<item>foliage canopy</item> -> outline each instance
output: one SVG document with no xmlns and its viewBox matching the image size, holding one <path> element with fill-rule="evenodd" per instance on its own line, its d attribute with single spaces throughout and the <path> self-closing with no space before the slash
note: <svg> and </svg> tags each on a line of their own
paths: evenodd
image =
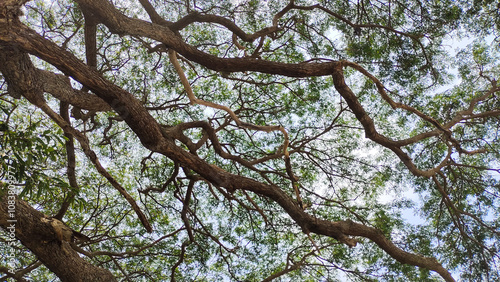
<svg viewBox="0 0 500 282">
<path fill-rule="evenodd" d="M 0 264 L 4 277 L 50 281 L 57 276 L 64 281 L 219 281 L 291 281 L 440 280 L 499 281 L 500 188 L 499 143 L 500 7 L 497 1 L 416 1 L 354 1 L 160 0 L 118 1 L 96 0 L 3 0 L 0 4 L 0 130 L 2 195 L 9 185 L 18 189 L 16 237 L 23 246 L 13 248 L 7 236 L 1 237 L 2 256 L 16 252 L 16 271 Z M 83 242 L 68 242 L 59 237 L 52 218 L 65 221 L 67 225 L 91 238 Z M 6 195 L 0 207 L 0 225 L 7 229 L 8 203 Z"/>
</svg>

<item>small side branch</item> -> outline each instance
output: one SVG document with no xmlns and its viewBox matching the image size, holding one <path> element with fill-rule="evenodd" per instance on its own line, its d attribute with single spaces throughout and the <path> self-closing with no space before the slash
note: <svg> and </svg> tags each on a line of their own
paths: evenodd
<svg viewBox="0 0 500 282">
<path fill-rule="evenodd" d="M 293 173 L 290 160 L 288 148 L 289 144 L 289 137 L 287 132 L 283 126 L 264 126 L 256 125 L 241 121 L 239 118 L 229 107 L 200 99 L 196 98 L 193 91 L 177 58 L 177 53 L 170 48 L 168 52 L 170 61 L 173 65 L 183 85 L 189 99 L 191 105 L 197 104 L 216 109 L 222 110 L 228 113 L 238 126 L 244 128 L 254 130 L 267 132 L 278 131 L 282 132 L 284 138 L 283 149 L 287 174 L 290 178 L 297 198 L 297 201 L 301 207 L 303 207 L 302 200 L 298 189 L 299 185 L 296 180 L 298 180 Z"/>
</svg>

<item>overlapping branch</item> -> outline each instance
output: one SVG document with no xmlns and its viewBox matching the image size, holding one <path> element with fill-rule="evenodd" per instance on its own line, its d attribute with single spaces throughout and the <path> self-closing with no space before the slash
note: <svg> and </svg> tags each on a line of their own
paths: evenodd
<svg viewBox="0 0 500 282">
<path fill-rule="evenodd" d="M 303 211 L 290 196 L 278 187 L 216 169 L 196 155 L 181 149 L 173 141 L 176 137 L 162 127 L 131 94 L 106 80 L 97 72 L 51 42 L 43 38 L 14 20 L 8 28 L 0 28 L 0 45 L 18 45 L 23 51 L 31 53 L 52 64 L 90 89 L 111 107 L 118 112 L 140 139 L 143 145 L 152 151 L 160 153 L 172 159 L 183 167 L 191 169 L 212 183 L 224 187 L 231 192 L 237 189 L 253 192 L 271 199 L 278 203 L 306 233 L 312 232 L 334 238 L 345 244 L 354 247 L 357 242 L 352 236 L 367 237 L 398 261 L 427 268 L 437 272 L 448 281 L 454 281 L 451 276 L 435 259 L 423 257 L 403 251 L 392 243 L 377 229 L 349 221 L 328 221 L 317 218 Z M 356 96 L 344 81 L 343 66 L 351 66 L 359 71 L 375 82 L 383 99 L 394 108 L 402 108 L 415 114 L 434 125 L 437 129 L 419 137 L 422 138 L 444 134 L 452 141 L 449 131 L 451 124 L 441 124 L 417 110 L 395 102 L 386 94 L 383 85 L 373 76 L 355 64 L 347 62 L 336 62 L 287 64 L 249 58 L 222 59 L 202 52 L 187 44 L 172 30 L 165 26 L 128 18 L 120 13 L 107 1 L 91 0 L 78 0 L 83 9 L 95 11 L 96 18 L 114 32 L 124 35 L 147 37 L 159 41 L 171 50 L 179 53 L 189 60 L 196 62 L 210 69 L 221 71 L 257 71 L 265 73 L 285 75 L 290 77 L 332 75 L 336 89 L 340 93 L 364 128 L 367 137 L 393 151 L 405 164 L 413 174 L 428 177 L 434 176 L 448 161 L 452 152 L 450 148 L 442 163 L 432 169 L 425 171 L 416 168 L 409 156 L 400 148 L 410 141 L 395 141 L 378 133 L 373 121 L 358 100 Z M 255 125 L 247 124 L 239 120 L 238 116 L 229 108 L 199 99 L 192 93 L 188 93 L 189 101 L 226 111 L 239 126 L 255 129 Z M 68 125 L 47 107 L 38 96 L 33 96 L 29 101 L 39 106 L 62 127 L 67 129 Z M 471 110 L 461 114 L 473 115 Z M 282 130 L 272 127 L 267 130 Z M 256 130 L 264 130 L 258 126 Z M 79 136 L 76 131 L 71 133 Z M 411 142 L 419 140 L 413 138 Z"/>
<path fill-rule="evenodd" d="M 288 149 L 289 145 L 289 139 L 288 134 L 284 127 L 280 126 L 267 126 L 256 125 L 241 121 L 240 119 L 229 107 L 200 99 L 196 98 L 189 82 L 186 77 L 184 72 L 177 59 L 177 55 L 174 50 L 169 50 L 169 56 L 170 60 L 177 72 L 187 94 L 191 104 L 197 104 L 213 108 L 222 110 L 228 113 L 230 116 L 236 123 L 240 127 L 260 131 L 268 132 L 279 131 L 284 135 L 283 148 L 283 153 L 285 160 L 286 171 L 291 181 L 299 206 L 303 208 L 303 203 L 300 194 L 298 180 L 294 174 L 292 168 Z"/>
<path fill-rule="evenodd" d="M 135 201 L 121 185 L 101 164 L 96 154 L 90 147 L 88 139 L 80 132 L 72 127 L 58 114 L 51 109 L 47 104 L 43 95 L 41 84 L 36 75 L 37 73 L 27 54 L 21 52 L 11 47 L 1 46 L 0 62 L 2 63 L 0 69 L 10 86 L 15 89 L 14 91 L 21 93 L 31 103 L 41 109 L 57 124 L 62 128 L 65 133 L 74 136 L 79 142 L 85 154 L 94 165 L 99 173 L 107 179 L 114 188 L 118 190 L 123 197 L 127 200 L 148 232 L 152 231 L 151 225 Z"/>
<path fill-rule="evenodd" d="M 434 258 L 427 258 L 405 252 L 398 248 L 376 229 L 360 224 L 344 221 L 333 222 L 319 219 L 310 215 L 297 206 L 292 198 L 278 187 L 262 183 L 255 180 L 216 169 L 198 157 L 177 147 L 169 137 L 162 134 L 161 127 L 140 103 L 129 93 L 106 80 L 97 72 L 84 64 L 66 51 L 18 23 L 6 30 L 0 30 L 0 41 L 2 45 L 15 44 L 25 51 L 31 53 L 52 64 L 68 75 L 73 77 L 110 104 L 123 118 L 140 139 L 145 147 L 162 154 L 197 172 L 203 177 L 213 183 L 232 191 L 236 188 L 253 192 L 269 198 L 279 204 L 306 233 L 312 232 L 332 237 L 349 246 L 354 246 L 357 241 L 349 236 L 362 236 L 368 238 L 376 243 L 390 255 L 400 262 L 413 264 L 433 270 L 437 272 L 448 281 L 453 281 L 450 274 Z M 44 107 L 44 110 L 64 128 L 66 126 L 64 120 L 58 121 L 58 115 L 54 115 L 50 110 Z M 308 68 L 309 64 L 303 65 L 296 65 L 280 64 L 281 68 L 289 65 L 291 69 Z M 39 100 L 31 103 L 40 104 Z M 279 71 L 286 72 L 286 68 Z M 72 132 L 74 134 L 79 137 L 78 133 Z"/>
</svg>

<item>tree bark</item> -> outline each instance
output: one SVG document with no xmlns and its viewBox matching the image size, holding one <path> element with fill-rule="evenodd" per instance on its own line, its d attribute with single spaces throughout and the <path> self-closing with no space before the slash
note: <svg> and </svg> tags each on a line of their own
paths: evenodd
<svg viewBox="0 0 500 282">
<path fill-rule="evenodd" d="M 116 280 L 109 270 L 98 267 L 93 265 L 79 256 L 77 252 L 72 249 L 70 242 L 58 240 L 57 230 L 50 223 L 50 218 L 42 213 L 34 209 L 26 202 L 17 198 L 18 197 L 7 193 L 1 197 L 0 206 L 0 225 L 5 231 L 9 227 L 15 226 L 15 237 L 25 246 L 32 251 L 45 266 L 59 277 L 61 281 L 76 282 L 80 281 L 85 282 L 97 281 L 102 282 Z"/>
</svg>

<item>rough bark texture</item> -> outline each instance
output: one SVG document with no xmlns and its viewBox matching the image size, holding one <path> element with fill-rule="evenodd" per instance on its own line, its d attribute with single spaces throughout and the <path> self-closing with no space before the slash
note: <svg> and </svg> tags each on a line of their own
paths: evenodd
<svg viewBox="0 0 500 282">
<path fill-rule="evenodd" d="M 73 250 L 69 242 L 59 240 L 56 232 L 51 224 L 47 221 L 48 217 L 30 206 L 29 204 L 13 196 L 7 194 L 2 196 L 0 203 L 0 225 L 5 229 L 13 223 L 7 220 L 16 220 L 15 224 L 15 233 L 16 237 L 20 242 L 34 253 L 44 265 L 57 275 L 62 281 L 75 282 L 79 281 L 84 282 L 96 281 L 94 282 L 117 281 L 110 271 L 93 265 L 79 256 L 77 252 Z M 14 218 L 9 217 L 9 206 L 15 202 Z"/>
</svg>

